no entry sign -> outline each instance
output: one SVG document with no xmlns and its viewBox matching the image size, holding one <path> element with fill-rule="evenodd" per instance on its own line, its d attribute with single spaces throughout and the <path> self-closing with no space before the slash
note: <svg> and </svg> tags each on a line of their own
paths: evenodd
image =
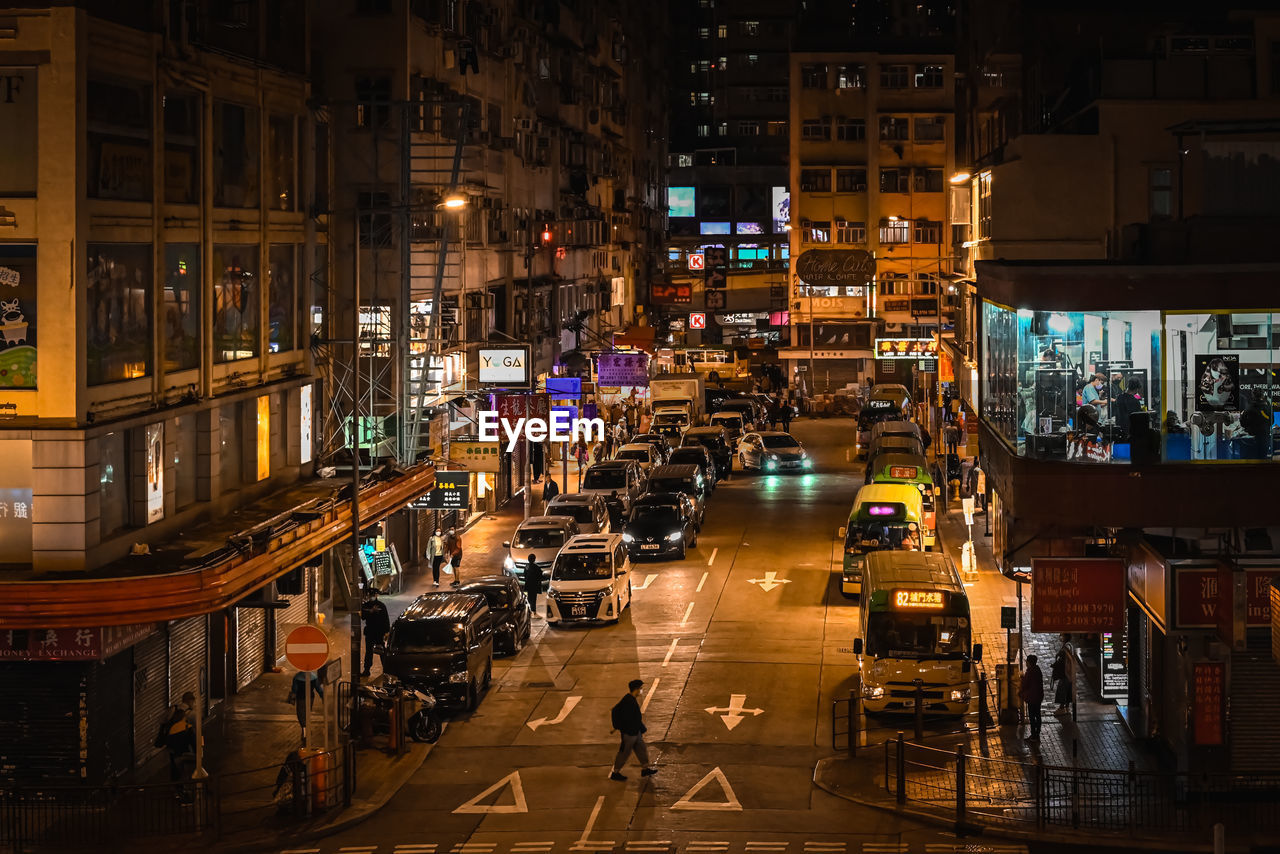
<svg viewBox="0 0 1280 854">
<path fill-rule="evenodd" d="M 286 657 L 289 663 L 301 671 L 311 672 L 321 669 L 329 658 L 329 645 L 327 637 L 321 630 L 313 626 L 305 625 L 297 628 L 290 632 L 286 640 Z"/>
</svg>

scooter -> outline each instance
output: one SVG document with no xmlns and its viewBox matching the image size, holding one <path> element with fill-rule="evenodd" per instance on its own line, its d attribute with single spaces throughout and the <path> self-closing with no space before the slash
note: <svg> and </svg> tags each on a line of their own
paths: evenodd
<svg viewBox="0 0 1280 854">
<path fill-rule="evenodd" d="M 437 702 L 431 693 L 407 686 L 397 681 L 389 681 L 383 685 L 361 685 L 358 690 L 360 720 L 370 721 L 374 733 L 390 733 L 392 710 L 396 703 L 411 701 L 417 708 L 406 718 L 407 732 L 413 740 L 419 742 L 434 743 L 439 739 L 442 729 L 441 719 L 435 713 Z"/>
</svg>

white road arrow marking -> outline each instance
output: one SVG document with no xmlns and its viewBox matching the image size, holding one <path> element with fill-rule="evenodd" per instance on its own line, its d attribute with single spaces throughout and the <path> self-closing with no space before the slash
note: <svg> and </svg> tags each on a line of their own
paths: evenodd
<svg viewBox="0 0 1280 854">
<path fill-rule="evenodd" d="M 528 809 L 519 772 L 515 771 L 500 780 L 454 810 L 453 814 L 506 814 L 527 813 Z M 511 789 L 514 800 L 514 804 L 485 804 L 481 801 L 508 787 Z"/>
<path fill-rule="evenodd" d="M 742 811 L 742 806 L 722 770 L 717 766 L 692 787 L 689 791 L 670 808 L 674 810 L 725 811 Z M 720 802 L 692 801 L 691 799 L 713 780 L 718 781 L 726 800 Z"/>
<path fill-rule="evenodd" d="M 721 712 L 726 713 L 719 716 L 727 728 L 731 731 L 744 720 L 744 714 L 749 714 L 755 716 L 762 714 L 764 710 L 760 708 L 745 709 L 746 695 L 732 694 L 728 707 L 709 707 L 704 710 L 715 717 Z"/>
<path fill-rule="evenodd" d="M 659 576 L 658 574 L 646 574 L 644 584 L 633 585 L 632 589 L 634 591 L 647 589 Z"/>
<path fill-rule="evenodd" d="M 758 584 L 762 590 L 768 592 L 775 588 L 791 582 L 789 579 L 780 579 L 776 577 L 777 573 L 774 571 L 766 571 L 763 579 L 758 578 L 752 579 L 748 579 L 749 583 Z"/>
<path fill-rule="evenodd" d="M 541 726 L 546 725 L 553 725 L 562 723 L 581 700 L 582 696 L 568 696 L 565 699 L 561 709 L 558 714 L 554 719 L 548 719 L 543 717 L 529 721 L 526 725 L 535 731 Z"/>
</svg>

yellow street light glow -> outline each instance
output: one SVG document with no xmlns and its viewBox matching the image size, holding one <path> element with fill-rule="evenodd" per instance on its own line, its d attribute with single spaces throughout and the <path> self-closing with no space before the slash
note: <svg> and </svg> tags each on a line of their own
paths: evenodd
<svg viewBox="0 0 1280 854">
<path fill-rule="evenodd" d="M 950 183 L 955 184 L 960 184 L 968 181 L 972 178 L 971 173 L 965 171 L 961 171 L 954 174 L 950 179 Z"/>
<path fill-rule="evenodd" d="M 468 204 L 466 197 L 461 195 L 454 195 L 446 198 L 443 203 L 444 207 L 451 209 L 459 209 L 464 207 Z"/>
<path fill-rule="evenodd" d="M 888 217 L 888 221 L 893 222 L 898 222 L 900 218 L 896 215 L 891 215 Z"/>
</svg>

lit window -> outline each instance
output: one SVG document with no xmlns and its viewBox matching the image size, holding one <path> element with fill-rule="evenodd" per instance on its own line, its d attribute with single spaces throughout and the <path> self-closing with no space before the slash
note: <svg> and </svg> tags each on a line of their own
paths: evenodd
<svg viewBox="0 0 1280 854">
<path fill-rule="evenodd" d="M 710 124 L 699 124 L 697 127 L 697 136 L 702 137 L 710 137 Z"/>
<path fill-rule="evenodd" d="M 722 39 L 727 38 L 727 24 L 720 24 L 717 28 L 717 38 Z"/>
<path fill-rule="evenodd" d="M 720 122 L 717 126 L 717 136 L 728 136 L 728 122 Z"/>
<path fill-rule="evenodd" d="M 758 136 L 761 132 L 761 123 L 758 121 L 740 121 L 737 126 L 739 135 L 744 136 Z"/>
<path fill-rule="evenodd" d="M 880 243 L 886 245 L 905 244 L 909 242 L 910 234 L 910 223 L 904 220 L 882 220 L 880 227 Z"/>
<path fill-rule="evenodd" d="M 864 222 L 849 222 L 837 219 L 835 242 L 841 244 L 864 244 L 866 240 L 866 230 Z"/>
<path fill-rule="evenodd" d="M 705 27 L 701 27 L 699 30 L 699 38 L 704 39 L 708 39 L 710 36 L 710 32 L 709 28 Z"/>
<path fill-rule="evenodd" d="M 831 233 L 831 221 L 805 221 L 802 232 L 802 241 L 805 243 L 816 243 L 823 244 L 830 243 Z"/>
<path fill-rule="evenodd" d="M 842 65 L 837 68 L 836 89 L 865 88 L 865 65 Z"/>
<path fill-rule="evenodd" d="M 917 68 L 915 76 L 915 86 L 918 88 L 942 88 L 944 76 L 944 67 L 940 65 L 922 65 Z"/>
</svg>

